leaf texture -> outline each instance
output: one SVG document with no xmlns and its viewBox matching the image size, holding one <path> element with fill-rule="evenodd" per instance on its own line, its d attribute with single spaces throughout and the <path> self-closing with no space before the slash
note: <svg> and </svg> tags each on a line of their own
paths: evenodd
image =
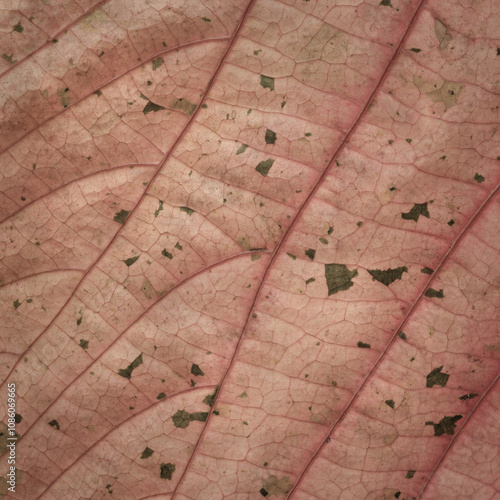
<svg viewBox="0 0 500 500">
<path fill-rule="evenodd" d="M 499 495 L 500 209 L 499 61 L 500 15 L 494 2 L 420 1 L 237 0 L 63 1 L 42 1 L 4 9 L 0 66 L 0 338 L 1 380 L 0 493 L 1 497 L 51 500 L 88 498 L 229 499 L 492 499 Z M 7 386 L 16 383 L 16 491 L 8 490 Z"/>
</svg>

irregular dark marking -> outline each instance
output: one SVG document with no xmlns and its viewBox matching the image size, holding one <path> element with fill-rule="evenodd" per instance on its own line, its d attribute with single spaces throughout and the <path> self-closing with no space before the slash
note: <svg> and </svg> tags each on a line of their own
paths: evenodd
<svg viewBox="0 0 500 500">
<path fill-rule="evenodd" d="M 218 391 L 218 386 L 213 393 L 208 395 L 203 399 L 203 403 L 208 405 L 208 406 L 212 407 L 213 404 Z"/>
<path fill-rule="evenodd" d="M 143 112 L 145 115 L 152 112 L 159 112 L 157 111 L 165 110 L 166 108 L 151 101 L 149 101 L 146 105 L 143 110 Z"/>
<path fill-rule="evenodd" d="M 191 374 L 192 374 L 195 376 L 202 376 L 206 375 L 204 373 L 197 364 L 192 364 L 191 370 Z"/>
<path fill-rule="evenodd" d="M 58 43 L 58 39 L 53 39 L 52 42 L 53 44 L 57 44 Z"/>
<path fill-rule="evenodd" d="M 274 79 L 275 78 L 262 75 L 260 75 L 260 85 L 264 88 L 268 88 L 272 91 L 274 91 Z"/>
<path fill-rule="evenodd" d="M 195 212 L 194 210 L 188 207 L 179 207 L 181 211 L 186 213 L 190 216 Z"/>
<path fill-rule="evenodd" d="M 447 222 L 447 223 L 450 227 L 454 225 L 455 222 L 454 219 L 451 219 L 451 220 Z"/>
<path fill-rule="evenodd" d="M 156 398 L 157 400 L 161 400 L 165 398 L 166 398 L 166 394 L 163 392 L 162 392 L 158 394 Z"/>
<path fill-rule="evenodd" d="M 327 243 L 328 245 L 328 240 L 324 239 L 326 238 L 320 237 L 319 240 L 321 243 L 326 245 Z"/>
<path fill-rule="evenodd" d="M 327 230 L 328 235 L 331 235 L 333 232 L 333 227 L 331 226 L 329 226 L 328 232 Z"/>
<path fill-rule="evenodd" d="M 130 213 L 130 211 L 124 210 L 122 209 L 120 212 L 116 213 L 114 218 L 113 219 L 113 220 L 122 224 L 124 223 Z"/>
<path fill-rule="evenodd" d="M 23 417 L 20 414 L 16 413 L 15 412 L 14 419 L 15 423 L 19 423 L 21 422 Z"/>
<path fill-rule="evenodd" d="M 175 248 L 179 249 L 177 250 L 182 250 L 183 247 L 181 246 L 179 242 L 177 242 L 175 246 Z"/>
<path fill-rule="evenodd" d="M 275 132 L 269 129 L 267 129 L 265 135 L 265 140 L 266 144 L 275 144 L 277 137 Z"/>
<path fill-rule="evenodd" d="M 236 153 L 238 155 L 244 153 L 248 147 L 248 145 L 246 144 L 242 144 L 239 148 Z"/>
<path fill-rule="evenodd" d="M 281 103 L 281 108 L 283 108 L 285 106 L 286 102 L 284 99 Z"/>
<path fill-rule="evenodd" d="M 393 143 L 395 141 L 391 140 L 388 140 L 389 145 Z"/>
<path fill-rule="evenodd" d="M 408 138 L 404 140 L 409 143 L 410 145 L 412 141 L 412 139 Z"/>
<path fill-rule="evenodd" d="M 439 367 L 434 369 L 427 375 L 426 387 L 433 387 L 434 385 L 438 385 L 445 388 L 447 382 L 449 378 L 449 374 L 441 373 L 443 366 Z"/>
<path fill-rule="evenodd" d="M 306 138 L 307 137 L 309 137 L 313 134 L 309 132 L 305 133 Z"/>
<path fill-rule="evenodd" d="M 461 400 L 467 400 L 472 399 L 478 396 L 478 394 L 476 393 L 469 393 L 459 397 L 458 399 Z"/>
<path fill-rule="evenodd" d="M 157 57 L 159 58 L 153 59 L 152 64 L 152 70 L 154 71 L 160 67 L 164 64 L 164 61 L 162 57 Z"/>
<path fill-rule="evenodd" d="M 500 48 L 497 48 L 497 56 L 500 56 Z"/>
<path fill-rule="evenodd" d="M 392 8 L 393 7 L 391 3 L 391 0 L 381 0 L 380 4 L 378 5 L 383 6 L 388 6 Z"/>
<path fill-rule="evenodd" d="M 256 170 L 258 172 L 262 175 L 267 176 L 275 160 L 270 158 L 266 160 L 261 162 L 257 165 Z"/>
<path fill-rule="evenodd" d="M 125 263 L 128 267 L 129 267 L 135 263 L 138 260 L 139 256 L 139 255 L 132 257 L 122 261 Z"/>
<path fill-rule="evenodd" d="M 82 317 L 81 317 L 77 319 L 77 326 L 78 326 L 80 325 L 82 321 Z"/>
<path fill-rule="evenodd" d="M 103 93 L 99 90 L 95 91 L 93 94 L 98 96 L 96 97 L 100 97 L 102 94 Z"/>
<path fill-rule="evenodd" d="M 328 289 L 328 296 L 338 293 L 338 292 L 347 290 L 355 284 L 351 280 L 358 275 L 357 269 L 350 271 L 345 264 L 325 264 L 325 273 Z"/>
<path fill-rule="evenodd" d="M 21 33 L 24 31 L 24 27 L 22 25 L 20 21 L 15 25 L 13 27 L 13 31 L 15 31 Z"/>
<path fill-rule="evenodd" d="M 167 463 L 161 463 L 160 466 L 160 477 L 163 479 L 171 480 L 172 478 L 173 473 L 175 472 L 176 468 L 175 464 Z"/>
<path fill-rule="evenodd" d="M 111 484 L 107 484 L 105 487 L 108 491 L 109 494 L 112 494 L 113 492 L 112 486 Z"/>
<path fill-rule="evenodd" d="M 171 109 L 180 111 L 189 116 L 191 116 L 197 108 L 197 104 L 193 103 L 188 100 L 184 98 L 178 98 L 180 99 L 176 99 L 170 103 L 169 107 Z"/>
<path fill-rule="evenodd" d="M 268 495 L 268 492 L 263 488 L 260 489 L 260 494 L 265 497 L 269 496 Z"/>
<path fill-rule="evenodd" d="M 142 353 L 125 369 L 119 369 L 118 371 L 118 375 L 122 376 L 122 377 L 130 379 L 131 377 L 132 371 L 142 364 L 143 364 Z"/>
<path fill-rule="evenodd" d="M 34 301 L 31 299 L 27 299 L 26 301 L 27 303 L 31 303 Z"/>
<path fill-rule="evenodd" d="M 146 459 L 152 456 L 154 452 L 154 450 L 153 450 L 148 447 L 146 447 L 142 453 L 140 458 L 142 459 Z"/>
<path fill-rule="evenodd" d="M 456 422 L 463 418 L 462 415 L 456 415 L 452 417 L 446 416 L 441 420 L 437 424 L 431 421 L 427 421 L 424 425 L 432 425 L 434 428 L 434 436 L 440 436 L 444 434 L 453 435 L 456 427 Z"/>
<path fill-rule="evenodd" d="M 49 420 L 48 424 L 53 427 L 54 427 L 58 430 L 60 430 L 60 426 L 57 420 L 54 419 L 50 421 Z"/>
<path fill-rule="evenodd" d="M 392 399 L 390 400 L 386 400 L 385 403 L 386 404 L 393 409 L 395 408 L 395 404 L 393 400 Z"/>
<path fill-rule="evenodd" d="M 164 250 L 163 248 L 162 255 L 170 259 L 174 258 L 173 257 L 173 254 L 169 252 L 165 249 Z"/>
<path fill-rule="evenodd" d="M 427 267 L 425 267 L 421 269 L 421 273 L 425 274 L 429 274 L 429 275 L 433 274 L 434 270 L 431 269 Z"/>
<path fill-rule="evenodd" d="M 208 416 L 208 412 L 196 412 L 191 414 L 183 410 L 178 410 L 172 417 L 173 422 L 176 427 L 184 429 L 188 427 L 191 421 L 198 421 L 205 422 Z"/>
<path fill-rule="evenodd" d="M 438 159 L 442 160 L 445 160 L 446 159 L 446 155 L 443 156 Z"/>
<path fill-rule="evenodd" d="M 421 49 L 415 48 L 411 48 L 410 51 L 413 51 L 411 52 L 417 53 L 421 52 Z"/>
<path fill-rule="evenodd" d="M 357 344 L 358 347 L 361 348 L 367 348 L 369 349 L 371 347 L 370 344 L 364 343 L 360 341 L 358 341 Z"/>
<path fill-rule="evenodd" d="M 481 175 L 478 173 L 476 173 L 474 177 L 474 181 L 478 183 L 483 183 L 485 181 L 485 177 Z"/>
<path fill-rule="evenodd" d="M 15 309 L 17 309 L 21 304 L 18 300 L 17 298 L 13 303 Z"/>
<path fill-rule="evenodd" d="M 296 260 L 296 256 L 292 254 L 287 252 L 287 254 L 292 260 Z"/>
<path fill-rule="evenodd" d="M 163 201 L 159 200 L 159 206 L 157 210 L 154 211 L 155 219 L 163 209 Z"/>
<path fill-rule="evenodd" d="M 432 288 L 430 288 L 425 292 L 425 296 L 431 298 L 444 298 L 443 288 L 438 291 Z"/>
<path fill-rule="evenodd" d="M 315 278 L 309 278 L 309 279 L 305 281 L 305 283 L 306 285 L 312 282 L 315 282 Z"/>
<path fill-rule="evenodd" d="M 372 275 L 372 280 L 376 280 L 387 286 L 391 285 L 395 281 L 401 279 L 403 272 L 409 272 L 406 266 L 393 269 L 390 268 L 386 270 L 368 270 L 369 274 Z"/>
<path fill-rule="evenodd" d="M 406 220 L 412 220 L 416 222 L 420 216 L 426 217 L 427 218 L 431 218 L 427 206 L 427 202 L 421 204 L 414 204 L 413 208 L 409 212 L 405 213 L 401 213 L 402 218 Z"/>
<path fill-rule="evenodd" d="M 402 340 L 406 341 L 407 339 L 407 337 L 405 333 L 401 331 L 398 334 L 398 335 Z"/>
<path fill-rule="evenodd" d="M 89 341 L 84 339 L 80 339 L 80 341 L 79 346 L 83 349 L 85 350 L 88 349 L 89 343 Z"/>
<path fill-rule="evenodd" d="M 202 17 L 201 19 L 206 22 L 211 22 L 211 19 L 210 19 L 206 17 Z"/>
<path fill-rule="evenodd" d="M 305 255 L 312 261 L 314 260 L 315 256 L 316 250 L 312 249 L 307 249 L 309 250 L 305 250 Z"/>
<path fill-rule="evenodd" d="M 406 475 L 405 478 L 405 479 L 409 479 L 413 478 L 416 472 L 416 470 L 408 470 Z"/>
<path fill-rule="evenodd" d="M 11 64 L 14 64 L 18 62 L 17 60 L 13 60 L 13 54 L 9 55 L 8 55 L 5 53 L 3 53 L 2 56 L 2 58 Z"/>
</svg>

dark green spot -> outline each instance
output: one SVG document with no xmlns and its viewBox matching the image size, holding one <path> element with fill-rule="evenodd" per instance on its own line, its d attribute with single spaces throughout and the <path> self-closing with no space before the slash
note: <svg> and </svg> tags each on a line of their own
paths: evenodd
<svg viewBox="0 0 500 500">
<path fill-rule="evenodd" d="M 371 275 L 373 280 L 376 280 L 387 286 L 391 285 L 395 281 L 401 279 L 403 272 L 409 272 L 406 266 L 393 269 L 390 268 L 386 270 L 368 270 L 369 274 Z"/>
<path fill-rule="evenodd" d="M 12 64 L 18 63 L 17 62 L 17 60 L 13 60 L 13 54 L 9 55 L 8 55 L 5 53 L 3 53 L 2 56 L 3 59 Z"/>
<path fill-rule="evenodd" d="M 212 407 L 213 404 L 218 391 L 218 386 L 213 393 L 208 395 L 203 399 L 203 403 L 208 405 L 208 406 Z"/>
<path fill-rule="evenodd" d="M 175 246 L 175 248 L 179 249 L 177 250 L 182 250 L 183 248 L 178 241 Z"/>
<path fill-rule="evenodd" d="M 122 377 L 130 379 L 131 377 L 132 371 L 142 364 L 143 364 L 142 353 L 125 369 L 119 369 L 118 371 L 118 375 L 122 376 Z"/>
<path fill-rule="evenodd" d="M 27 299 L 26 301 L 27 303 L 31 303 L 34 301 L 31 299 Z"/>
<path fill-rule="evenodd" d="M 398 499 L 400 497 L 401 493 L 402 492 L 398 491 L 394 494 L 394 497 Z"/>
<path fill-rule="evenodd" d="M 265 135 L 265 140 L 266 144 L 275 144 L 277 137 L 275 132 L 269 129 L 267 129 Z"/>
<path fill-rule="evenodd" d="M 267 497 L 269 493 L 267 492 L 268 491 L 264 489 L 266 488 L 261 488 L 260 490 L 260 494 L 265 497 Z"/>
<path fill-rule="evenodd" d="M 60 428 L 59 424 L 57 420 L 54 419 L 47 423 L 51 426 L 54 427 L 58 430 L 60 430 Z"/>
<path fill-rule="evenodd" d="M 385 403 L 386 404 L 392 408 L 393 409 L 395 408 L 395 404 L 393 400 L 392 399 L 390 400 L 386 400 Z"/>
<path fill-rule="evenodd" d="M 393 143 L 395 141 L 391 140 L 388 140 L 389 145 Z"/>
<path fill-rule="evenodd" d="M 427 421 L 424 425 L 432 425 L 434 428 L 434 436 L 440 436 L 444 434 L 453 435 L 456 427 L 456 422 L 463 418 L 461 415 L 456 415 L 452 417 L 446 416 L 436 424 L 431 421 Z"/>
<path fill-rule="evenodd" d="M 191 370 L 191 374 L 192 374 L 195 376 L 202 376 L 206 375 L 204 373 L 197 364 L 192 364 Z"/>
<path fill-rule="evenodd" d="M 52 42 L 53 44 L 57 44 L 58 43 L 58 39 L 53 39 Z"/>
<path fill-rule="evenodd" d="M 139 256 L 139 255 L 132 257 L 122 261 L 125 263 L 128 267 L 129 267 L 135 263 L 138 260 Z"/>
<path fill-rule="evenodd" d="M 24 27 L 22 25 L 20 21 L 15 25 L 13 27 L 13 31 L 15 31 L 21 33 L 24 31 Z"/>
<path fill-rule="evenodd" d="M 315 256 L 316 250 L 312 249 L 307 249 L 309 250 L 305 250 L 305 255 L 312 261 L 314 260 Z"/>
<path fill-rule="evenodd" d="M 445 154 L 444 156 L 440 157 L 439 159 L 441 160 L 445 160 L 446 158 Z"/>
<path fill-rule="evenodd" d="M 325 264 L 325 273 L 328 289 L 328 296 L 338 293 L 338 292 L 348 290 L 353 284 L 352 279 L 358 275 L 357 269 L 350 271 L 345 264 Z"/>
<path fill-rule="evenodd" d="M 128 216 L 130 212 L 131 211 L 123 210 L 123 208 L 120 212 L 116 213 L 114 218 L 113 219 L 113 220 L 122 224 L 124 223 Z"/>
<path fill-rule="evenodd" d="M 190 414 L 184 410 L 178 410 L 172 417 L 173 422 L 176 427 L 184 429 L 188 427 L 191 421 L 198 421 L 205 422 L 208 416 L 208 412 L 198 412 Z"/>
<path fill-rule="evenodd" d="M 166 108 L 151 101 L 149 101 L 144 108 L 143 111 L 144 114 L 147 114 L 151 112 L 159 112 L 157 111 L 165 110 Z"/>
<path fill-rule="evenodd" d="M 162 392 L 158 394 L 156 398 L 157 400 L 161 400 L 165 398 L 166 398 L 166 394 L 163 392 Z"/>
<path fill-rule="evenodd" d="M 406 475 L 405 477 L 406 479 L 410 479 L 413 478 L 416 472 L 416 470 L 408 470 Z"/>
<path fill-rule="evenodd" d="M 364 343 L 360 341 L 358 341 L 357 344 L 358 347 L 361 348 L 367 348 L 369 349 L 371 347 L 370 344 Z"/>
<path fill-rule="evenodd" d="M 80 325 L 82 321 L 82 317 L 81 317 L 77 319 L 77 326 L 78 326 Z"/>
<path fill-rule="evenodd" d="M 329 236 L 330 235 L 333 233 L 333 229 L 334 230 L 332 226 L 330 226 L 327 232 Z"/>
<path fill-rule="evenodd" d="M 108 491 L 109 494 L 112 494 L 113 492 L 112 486 L 111 484 L 107 484 L 105 487 Z"/>
<path fill-rule="evenodd" d="M 362 221 L 358 221 L 357 224 L 358 227 L 360 227 L 364 224 L 363 223 Z"/>
<path fill-rule="evenodd" d="M 309 279 L 305 281 L 305 283 L 306 285 L 312 282 L 315 282 L 315 278 L 309 278 Z"/>
<path fill-rule="evenodd" d="M 79 346 L 83 349 L 85 350 L 88 349 L 89 343 L 89 341 L 84 339 L 80 339 L 80 341 Z"/>
<path fill-rule="evenodd" d="M 159 200 L 159 206 L 157 210 L 154 211 L 155 219 L 163 209 L 163 201 Z"/>
<path fill-rule="evenodd" d="M 434 290 L 436 289 L 429 288 L 425 293 L 425 296 L 431 298 L 444 298 L 443 288 L 438 291 Z"/>
<path fill-rule="evenodd" d="M 425 274 L 429 274 L 429 275 L 433 274 L 434 271 L 431 269 L 427 267 L 425 267 L 421 269 L 421 273 Z"/>
<path fill-rule="evenodd" d="M 393 7 L 391 3 L 391 0 L 381 0 L 380 4 L 378 5 L 383 6 L 388 6 L 392 8 Z"/>
<path fill-rule="evenodd" d="M 478 183 L 483 183 L 485 181 L 485 177 L 477 173 L 476 173 L 474 177 L 474 181 L 476 181 Z"/>
<path fill-rule="evenodd" d="M 140 458 L 142 459 L 146 459 L 152 456 L 154 452 L 154 450 L 153 450 L 148 447 L 146 447 L 142 453 Z"/>
<path fill-rule="evenodd" d="M 454 219 L 450 219 L 452 220 L 448 221 L 448 223 L 447 223 L 450 227 L 453 226 L 455 222 Z"/>
<path fill-rule="evenodd" d="M 175 464 L 167 463 L 161 463 L 160 466 L 160 477 L 163 479 L 171 480 L 172 478 L 173 473 L 175 472 L 176 468 Z"/>
<path fill-rule="evenodd" d="M 408 138 L 404 140 L 409 143 L 410 145 L 412 141 L 413 140 Z"/>
<path fill-rule="evenodd" d="M 421 52 L 421 49 L 415 48 L 411 48 L 410 51 L 413 51 L 411 52 L 417 53 Z"/>
<path fill-rule="evenodd" d="M 195 212 L 194 210 L 188 207 L 179 207 L 181 211 L 186 213 L 190 216 Z"/>
<path fill-rule="evenodd" d="M 17 309 L 21 304 L 18 300 L 17 298 L 13 303 L 15 309 Z"/>
<path fill-rule="evenodd" d="M 211 22 L 211 19 L 210 19 L 206 17 L 202 17 L 201 19 L 205 22 Z"/>
<path fill-rule="evenodd" d="M 427 206 L 427 201 L 426 203 L 420 204 L 415 204 L 409 212 L 401 214 L 402 218 L 406 220 L 410 220 L 417 221 L 420 216 L 423 216 L 430 219 L 430 215 Z"/>
<path fill-rule="evenodd" d="M 327 243 L 328 245 L 328 240 L 324 239 L 326 238 L 320 237 L 319 240 L 321 243 L 326 245 Z"/>
<path fill-rule="evenodd" d="M 461 400 L 467 400 L 472 399 L 478 396 L 478 394 L 476 393 L 469 393 L 459 397 L 458 399 Z"/>
<path fill-rule="evenodd" d="M 248 145 L 244 144 L 242 144 L 238 149 L 236 153 L 238 155 L 244 153 L 248 147 Z"/>
<path fill-rule="evenodd" d="M 296 260 L 296 256 L 292 254 L 287 252 L 287 255 L 294 260 Z"/>
<path fill-rule="evenodd" d="M 261 162 L 257 165 L 256 170 L 258 172 L 263 176 L 267 176 L 275 160 L 270 158 L 266 160 Z"/>
<path fill-rule="evenodd" d="M 284 99 L 281 103 L 281 108 L 285 108 L 284 107 L 286 103 L 286 102 Z"/>
<path fill-rule="evenodd" d="M 23 196 L 21 196 L 21 201 L 26 201 L 26 198 Z"/>
<path fill-rule="evenodd" d="M 160 67 L 164 64 L 164 61 L 162 57 L 157 57 L 159 58 L 153 59 L 152 64 L 152 70 L 154 71 Z"/>
<path fill-rule="evenodd" d="M 434 385 L 438 385 L 442 387 L 445 387 L 449 377 L 449 374 L 443 373 L 441 371 L 444 366 L 439 366 L 441 367 L 436 368 L 429 373 L 427 377 L 426 387 L 433 387 Z"/>
<path fill-rule="evenodd" d="M 398 335 L 402 340 L 406 341 L 407 339 L 407 337 L 405 333 L 401 331 L 398 334 Z"/>
<path fill-rule="evenodd" d="M 274 89 L 274 79 L 275 78 L 262 75 L 260 77 L 260 85 L 264 88 L 269 88 L 272 92 Z"/>
<path fill-rule="evenodd" d="M 165 249 L 164 250 L 163 248 L 162 255 L 170 259 L 174 258 L 173 257 L 173 254 L 169 252 Z"/>
</svg>

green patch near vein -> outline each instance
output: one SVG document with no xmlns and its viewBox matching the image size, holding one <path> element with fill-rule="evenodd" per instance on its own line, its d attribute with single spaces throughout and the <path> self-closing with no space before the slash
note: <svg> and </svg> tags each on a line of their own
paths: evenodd
<svg viewBox="0 0 500 500">
<path fill-rule="evenodd" d="M 131 377 L 132 371 L 138 367 L 139 366 L 143 364 L 142 353 L 131 363 L 126 369 L 119 369 L 118 371 L 118 375 L 122 376 L 122 377 L 130 379 Z"/>
</svg>

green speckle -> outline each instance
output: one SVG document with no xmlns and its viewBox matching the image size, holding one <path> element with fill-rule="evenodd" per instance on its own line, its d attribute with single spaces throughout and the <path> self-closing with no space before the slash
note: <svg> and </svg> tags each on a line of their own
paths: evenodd
<svg viewBox="0 0 500 500">
<path fill-rule="evenodd" d="M 15 31 L 21 33 L 24 31 L 24 27 L 22 25 L 20 21 L 15 25 L 13 27 L 13 31 Z"/>
<path fill-rule="evenodd" d="M 381 6 L 388 6 L 392 8 L 393 7 L 391 3 L 391 0 L 380 0 L 382 1 L 378 4 Z"/>
<path fill-rule="evenodd" d="M 152 64 L 152 70 L 154 71 L 156 70 L 164 64 L 164 60 L 162 57 L 158 57 L 158 58 L 153 59 Z"/>
<path fill-rule="evenodd" d="M 296 256 L 292 254 L 287 252 L 287 254 L 292 260 L 296 260 Z"/>
<path fill-rule="evenodd" d="M 437 424 L 431 421 L 425 422 L 425 425 L 432 425 L 434 428 L 434 436 L 440 436 L 444 434 L 453 435 L 456 427 L 456 422 L 463 418 L 462 415 L 456 415 L 452 417 L 450 416 L 446 416 L 442 419 Z"/>
<path fill-rule="evenodd" d="M 455 223 L 454 219 L 451 219 L 451 220 L 447 222 L 447 223 L 450 227 L 454 225 Z"/>
<path fill-rule="evenodd" d="M 388 286 L 397 280 L 401 280 L 403 272 L 409 272 L 406 266 L 393 269 L 390 268 L 386 270 L 368 270 L 368 272 L 372 277 L 373 280 L 376 280 L 387 286 Z"/>
<path fill-rule="evenodd" d="M 159 215 L 160 211 L 164 210 L 163 209 L 163 201 L 160 200 L 159 202 L 159 206 L 157 210 L 154 212 L 155 218 Z"/>
<path fill-rule="evenodd" d="M 282 99 L 284 100 L 281 102 L 281 108 L 285 108 L 284 107 L 286 103 L 286 100 Z"/>
<path fill-rule="evenodd" d="M 385 403 L 386 404 L 392 408 L 393 409 L 395 408 L 395 404 L 393 400 L 392 399 L 390 400 L 386 400 Z"/>
<path fill-rule="evenodd" d="M 420 270 L 421 273 L 430 275 L 433 274 L 434 270 L 431 269 L 427 267 L 425 267 Z"/>
<path fill-rule="evenodd" d="M 19 423 L 21 422 L 23 418 L 20 414 L 16 413 L 15 412 L 14 419 L 15 423 Z"/>
<path fill-rule="evenodd" d="M 251 256 L 251 260 L 253 261 L 258 260 L 261 258 L 261 255 L 257 254 L 252 254 Z"/>
<path fill-rule="evenodd" d="M 420 216 L 426 217 L 427 218 L 431 218 L 427 206 L 427 202 L 426 202 L 422 204 L 414 204 L 410 211 L 406 213 L 401 213 L 402 218 L 406 220 L 412 220 L 417 222 Z"/>
<path fill-rule="evenodd" d="M 367 348 L 369 349 L 371 347 L 370 344 L 364 343 L 360 341 L 358 341 L 357 344 L 358 347 L 361 348 Z"/>
<path fill-rule="evenodd" d="M 478 394 L 476 393 L 469 393 L 459 397 L 458 399 L 461 400 L 467 400 L 472 399 L 478 396 Z"/>
<path fill-rule="evenodd" d="M 153 450 L 148 447 L 146 447 L 142 453 L 140 457 L 142 459 L 146 459 L 152 456 L 154 452 L 154 450 Z"/>
<path fill-rule="evenodd" d="M 244 153 L 248 147 L 248 145 L 246 144 L 242 144 L 238 149 L 236 153 L 238 155 Z"/>
<path fill-rule="evenodd" d="M 191 370 L 191 374 L 192 374 L 195 376 L 202 376 L 206 375 L 204 373 L 197 364 L 192 364 Z"/>
<path fill-rule="evenodd" d="M 53 39 L 52 42 L 53 44 L 57 44 L 58 43 L 58 39 Z"/>
<path fill-rule="evenodd" d="M 118 375 L 122 376 L 122 377 L 130 379 L 131 377 L 132 371 L 142 364 L 143 364 L 142 353 L 125 369 L 119 369 L 118 371 Z"/>
<path fill-rule="evenodd" d="M 34 163 L 33 162 L 32 169 L 35 170 L 36 169 L 36 165 L 38 164 Z"/>
<path fill-rule="evenodd" d="M 426 387 L 430 388 L 434 386 L 434 385 L 438 385 L 445 388 L 447 382 L 449 378 L 449 374 L 443 373 L 442 372 L 443 365 L 439 367 L 434 369 L 426 377 L 427 381 L 426 383 Z"/>
<path fill-rule="evenodd" d="M 165 249 L 164 250 L 163 248 L 162 255 L 170 259 L 174 258 L 173 257 L 173 254 L 169 252 Z"/>
<path fill-rule="evenodd" d="M 248 109 L 247 113 L 247 117 L 250 113 L 251 115 L 252 110 L 253 109 Z"/>
<path fill-rule="evenodd" d="M 445 154 L 444 156 L 440 157 L 439 159 L 441 160 L 445 160 L 446 158 Z"/>
<path fill-rule="evenodd" d="M 474 181 L 478 183 L 483 183 L 485 181 L 485 177 L 481 175 L 478 173 L 476 173 L 474 177 Z"/>
<path fill-rule="evenodd" d="M 190 217 L 195 211 L 194 210 L 188 207 L 179 207 L 179 209 L 183 212 L 187 213 Z"/>
<path fill-rule="evenodd" d="M 389 145 L 393 143 L 395 141 L 391 140 L 388 140 L 388 143 Z"/>
<path fill-rule="evenodd" d="M 53 427 L 54 427 L 58 430 L 60 430 L 60 426 L 57 420 L 54 419 L 50 421 L 49 420 L 48 424 Z"/>
<path fill-rule="evenodd" d="M 205 422 L 208 416 L 208 412 L 198 412 L 190 414 L 184 410 L 178 410 L 172 417 L 173 422 L 175 427 L 184 429 L 188 427 L 191 421 L 196 421 Z"/>
<path fill-rule="evenodd" d="M 108 491 L 109 494 L 112 494 L 113 492 L 112 486 L 111 484 L 107 484 L 105 487 Z"/>
<path fill-rule="evenodd" d="M 410 145 L 412 141 L 413 140 L 408 138 L 404 140 L 409 143 Z"/>
<path fill-rule="evenodd" d="M 82 322 L 82 317 L 78 318 L 76 324 L 77 322 L 77 326 L 79 326 Z"/>
<path fill-rule="evenodd" d="M 269 129 L 267 129 L 265 135 L 265 140 L 266 144 L 275 144 L 277 137 L 275 132 Z"/>
<path fill-rule="evenodd" d="M 421 52 L 421 49 L 415 48 L 411 48 L 410 51 L 413 51 L 411 52 L 417 53 Z"/>
<path fill-rule="evenodd" d="M 332 226 L 329 226 L 329 228 L 327 232 L 328 235 L 331 235 L 332 234 L 334 229 L 333 228 Z"/>
<path fill-rule="evenodd" d="M 15 309 L 17 309 L 21 304 L 22 303 L 17 300 L 19 299 L 16 299 L 13 303 Z"/>
<path fill-rule="evenodd" d="M 163 479 L 171 480 L 172 478 L 173 473 L 175 472 L 176 468 L 175 464 L 167 463 L 161 463 L 160 466 L 160 477 Z"/>
<path fill-rule="evenodd" d="M 175 248 L 179 249 L 177 250 L 182 250 L 183 248 L 178 241 L 175 246 Z"/>
<path fill-rule="evenodd" d="M 208 395 L 203 399 L 203 403 L 211 407 L 212 407 L 213 404 L 218 391 L 218 389 L 217 387 L 213 393 Z"/>
<path fill-rule="evenodd" d="M 326 245 L 327 243 L 328 245 L 328 240 L 324 239 L 326 238 L 320 237 L 319 240 L 321 243 Z"/>
<path fill-rule="evenodd" d="M 13 54 L 9 55 L 8 55 L 5 53 L 3 53 L 2 56 L 2 58 L 11 64 L 14 64 L 18 62 L 17 60 L 13 60 Z"/>
<path fill-rule="evenodd" d="M 32 298 L 26 300 L 27 303 L 31 303 L 34 301 L 31 299 Z"/>
<path fill-rule="evenodd" d="M 166 108 L 151 101 L 149 101 L 146 105 L 143 110 L 143 112 L 145 115 L 152 112 L 156 112 L 155 113 L 162 110 L 165 110 Z"/>
<path fill-rule="evenodd" d="M 274 89 L 274 79 L 275 78 L 262 75 L 260 77 L 260 85 L 264 88 L 269 88 L 272 92 Z"/>
<path fill-rule="evenodd" d="M 84 339 L 80 339 L 80 341 L 79 346 L 83 349 L 85 350 L 88 349 L 89 343 L 89 341 Z"/>
<path fill-rule="evenodd" d="M 414 476 L 416 472 L 416 470 L 408 470 L 406 474 L 405 479 L 412 479 Z"/>
<path fill-rule="evenodd" d="M 254 50 L 253 54 L 256 56 L 261 52 L 262 52 L 262 49 L 258 49 L 260 50 Z"/>
<path fill-rule="evenodd" d="M 438 291 L 432 288 L 430 288 L 425 292 L 425 296 L 431 298 L 444 298 L 443 288 Z"/>
<path fill-rule="evenodd" d="M 275 160 L 270 158 L 266 160 L 261 162 L 257 165 L 256 170 L 258 172 L 263 176 L 267 176 Z"/>
<path fill-rule="evenodd" d="M 211 19 L 210 19 L 206 17 L 202 17 L 201 19 L 205 22 L 211 22 Z"/>
<path fill-rule="evenodd" d="M 122 224 L 124 223 L 130 213 L 130 211 L 124 210 L 122 209 L 121 211 L 116 213 L 114 218 L 113 219 L 113 220 Z"/>
<path fill-rule="evenodd" d="M 132 257 L 122 261 L 125 263 L 128 267 L 129 267 L 135 263 L 138 260 L 139 256 L 139 255 Z"/>
<path fill-rule="evenodd" d="M 309 278 L 309 279 L 305 281 L 305 283 L 306 285 L 312 282 L 315 282 L 315 278 Z"/>
<path fill-rule="evenodd" d="M 161 400 L 165 398 L 166 398 L 166 394 L 164 392 L 160 392 L 157 396 L 156 398 L 157 400 Z"/>
<path fill-rule="evenodd" d="M 305 255 L 312 261 L 314 260 L 315 256 L 316 250 L 312 249 L 307 249 L 309 250 L 305 250 Z"/>
<path fill-rule="evenodd" d="M 398 334 L 399 338 L 400 338 L 405 341 L 407 340 L 407 338 L 406 334 L 402 331 L 401 330 Z"/>
<path fill-rule="evenodd" d="M 309 137 L 313 134 L 309 132 L 305 133 L 306 138 L 307 137 Z"/>
<path fill-rule="evenodd" d="M 349 270 L 345 264 L 325 264 L 325 274 L 328 290 L 328 296 L 338 293 L 338 292 L 347 290 L 355 284 L 351 280 L 358 275 L 357 269 Z"/>
</svg>

